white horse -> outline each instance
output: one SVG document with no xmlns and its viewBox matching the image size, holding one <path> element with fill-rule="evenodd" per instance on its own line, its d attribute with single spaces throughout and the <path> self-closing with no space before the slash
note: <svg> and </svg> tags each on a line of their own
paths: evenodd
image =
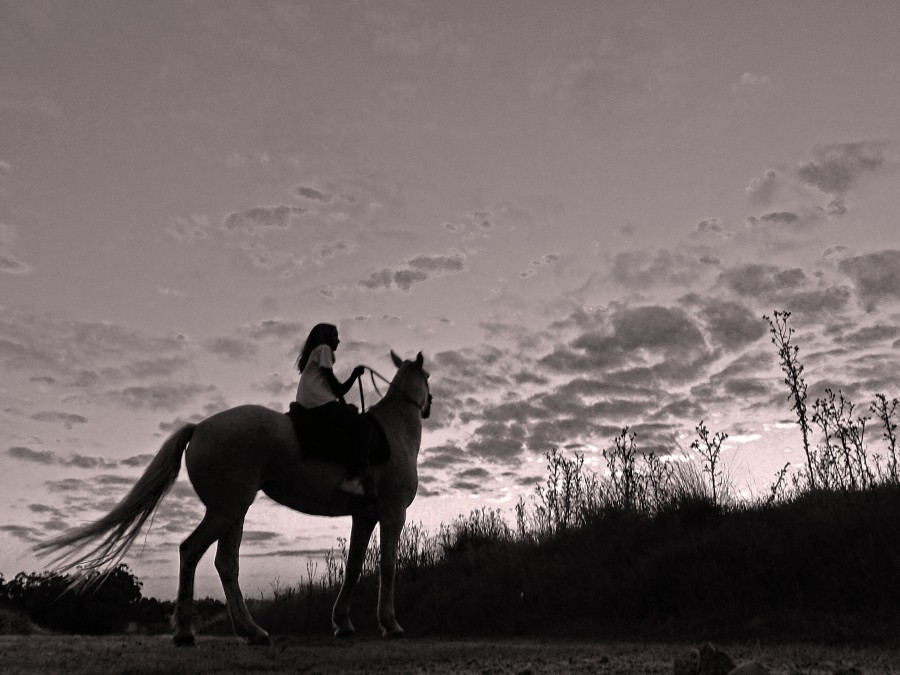
<svg viewBox="0 0 900 675">
<path fill-rule="evenodd" d="M 253 621 L 238 585 L 239 553 L 245 515 L 260 489 L 278 503 L 303 513 L 327 516 L 352 516 L 352 527 L 343 583 L 333 609 L 332 622 L 336 637 L 352 635 L 354 631 L 350 618 L 351 599 L 375 525 L 380 524 L 380 581 L 377 617 L 384 637 L 401 637 L 404 631 L 396 619 L 393 599 L 398 540 L 417 489 L 417 459 L 421 442 L 422 420 L 430 414 L 431 397 L 421 351 L 415 361 L 403 361 L 392 351 L 391 356 L 398 369 L 383 399 L 369 409 L 384 431 L 391 449 L 388 463 L 370 467 L 368 472 L 376 487 L 377 500 L 365 503 L 335 489 L 347 470 L 342 465 L 301 459 L 299 446 L 290 417 L 262 406 L 247 405 L 230 409 L 176 431 L 166 442 L 128 494 L 104 518 L 38 546 L 40 553 L 63 551 L 54 561 L 60 571 L 76 568 L 83 571 L 107 570 L 123 557 L 178 476 L 183 453 L 190 481 L 206 509 L 205 517 L 180 546 L 179 586 L 173 619 L 174 641 L 178 646 L 194 644 L 192 621 L 195 570 L 203 554 L 218 540 L 215 565 L 223 585 L 229 615 L 236 634 L 246 638 L 249 644 L 270 644 L 268 633 Z"/>
</svg>

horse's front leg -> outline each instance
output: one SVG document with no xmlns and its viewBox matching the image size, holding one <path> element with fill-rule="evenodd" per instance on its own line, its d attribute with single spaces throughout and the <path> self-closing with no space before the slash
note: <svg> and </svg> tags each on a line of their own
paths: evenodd
<svg viewBox="0 0 900 675">
<path fill-rule="evenodd" d="M 367 547 L 377 520 L 375 515 L 354 515 L 352 519 L 352 526 L 348 554 L 345 563 L 345 573 L 341 588 L 333 609 L 332 622 L 335 637 L 347 637 L 353 635 L 355 630 L 350 618 L 350 608 L 353 593 L 363 567 Z"/>
<path fill-rule="evenodd" d="M 404 508 L 383 516 L 380 521 L 380 579 L 378 609 L 378 619 L 384 638 L 396 638 L 403 637 L 405 631 L 396 620 L 394 606 L 394 588 L 400 535 L 406 520 L 406 509 Z"/>
</svg>

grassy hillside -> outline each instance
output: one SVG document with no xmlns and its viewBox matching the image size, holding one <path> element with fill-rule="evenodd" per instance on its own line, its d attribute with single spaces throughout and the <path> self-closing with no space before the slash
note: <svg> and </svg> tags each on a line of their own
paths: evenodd
<svg viewBox="0 0 900 675">
<path fill-rule="evenodd" d="M 526 540 L 516 535 L 480 537 L 462 533 L 433 564 L 406 566 L 398 580 L 397 613 L 410 635 L 471 635 L 572 636 L 628 639 L 878 641 L 891 640 L 898 636 L 900 596 L 896 579 L 900 564 L 900 487 L 884 486 L 866 491 L 805 493 L 786 503 L 723 508 L 701 500 L 655 515 L 609 511 L 597 514 L 591 522 L 559 532 L 544 541 Z M 309 586 L 280 590 L 275 599 L 254 608 L 261 624 L 278 634 L 326 633 L 335 590 Z M 354 606 L 357 629 L 376 632 L 374 613 L 378 582 L 371 573 L 364 577 Z M 484 512 L 456 523 L 457 527 L 484 519 Z"/>
</svg>

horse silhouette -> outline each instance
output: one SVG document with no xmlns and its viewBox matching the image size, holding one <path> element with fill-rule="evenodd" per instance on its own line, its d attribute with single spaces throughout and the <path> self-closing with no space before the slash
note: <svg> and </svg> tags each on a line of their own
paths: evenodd
<svg viewBox="0 0 900 675">
<path fill-rule="evenodd" d="M 391 448 L 387 463 L 369 467 L 367 474 L 376 488 L 377 499 L 364 501 L 335 489 L 347 470 L 340 463 L 304 459 L 290 417 L 262 406 L 248 405 L 227 409 L 196 424 L 187 424 L 170 436 L 128 494 L 104 518 L 36 546 L 40 554 L 57 553 L 51 564 L 61 571 L 76 569 L 83 573 L 107 572 L 121 560 L 178 476 L 183 454 L 191 483 L 207 511 L 198 526 L 180 545 L 179 583 L 173 622 L 173 641 L 178 645 L 194 645 L 192 620 L 195 571 L 200 559 L 212 544 L 218 541 L 215 565 L 223 586 L 228 611 L 235 633 L 251 644 L 270 644 L 268 634 L 252 620 L 238 583 L 239 553 L 245 515 L 260 489 L 276 502 L 302 513 L 325 516 L 352 516 L 352 526 L 343 582 L 331 614 L 334 633 L 339 637 L 354 634 L 350 613 L 352 595 L 362 569 L 366 550 L 376 523 L 380 526 L 380 585 L 377 614 L 383 637 L 402 637 L 403 631 L 395 616 L 393 596 L 399 537 L 417 490 L 417 460 L 421 442 L 422 420 L 430 414 L 431 396 L 421 351 L 414 361 L 403 361 L 391 350 L 391 358 L 398 369 L 383 398 L 368 411 L 382 428 Z"/>
</svg>

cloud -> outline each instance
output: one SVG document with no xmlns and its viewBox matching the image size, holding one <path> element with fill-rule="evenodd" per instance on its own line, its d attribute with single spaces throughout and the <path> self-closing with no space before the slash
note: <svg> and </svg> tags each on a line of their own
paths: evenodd
<svg viewBox="0 0 900 675">
<path fill-rule="evenodd" d="M 205 216 L 195 216 L 188 218 L 174 218 L 165 231 L 168 235 L 179 241 L 195 241 L 208 239 L 209 235 L 208 231 L 209 223 L 209 219 Z"/>
<path fill-rule="evenodd" d="M 846 286 L 827 286 L 820 280 L 817 287 L 813 287 L 813 282 L 801 268 L 781 268 L 769 265 L 752 263 L 724 270 L 719 276 L 717 282 L 747 300 L 789 310 L 795 312 L 813 314 L 820 312 L 839 312 L 847 306 L 851 296 L 851 289 Z"/>
<path fill-rule="evenodd" d="M 57 462 L 57 456 L 51 451 L 35 451 L 27 447 L 21 446 L 9 447 L 6 454 L 12 458 L 27 462 L 43 464 L 53 464 Z"/>
<path fill-rule="evenodd" d="M 256 355 L 258 350 L 256 344 L 248 340 L 236 337 L 215 337 L 204 342 L 205 348 L 212 353 L 230 360 L 252 360 Z"/>
<path fill-rule="evenodd" d="M 538 361 L 539 365 L 554 373 L 589 374 L 603 378 L 607 382 L 648 387 L 694 379 L 714 355 L 697 325 L 683 309 L 658 306 L 646 306 L 633 308 L 618 308 L 607 321 L 596 327 L 582 330 L 581 334 L 566 345 L 557 347 Z"/>
<path fill-rule="evenodd" d="M 0 525 L 0 531 L 4 532 L 24 542 L 30 543 L 34 543 L 42 540 L 42 532 L 34 528 L 17 525 Z"/>
<path fill-rule="evenodd" d="M 807 277 L 801 268 L 782 269 L 774 266 L 756 263 L 750 263 L 725 270 L 719 275 L 719 280 L 739 295 L 752 298 L 767 297 L 782 291 L 792 291 L 800 288 L 806 284 Z"/>
<path fill-rule="evenodd" d="M 614 256 L 610 279 L 626 288 L 643 290 L 662 285 L 669 286 L 673 285 L 686 286 L 697 280 L 703 272 L 696 259 L 676 252 L 661 249 L 654 252 L 641 250 L 625 251 Z"/>
<path fill-rule="evenodd" d="M 849 346 L 852 351 L 857 351 L 874 346 L 881 342 L 895 339 L 900 337 L 900 328 L 893 325 L 880 324 L 861 328 L 849 334 L 835 337 L 834 341 L 839 344 L 845 344 Z"/>
<path fill-rule="evenodd" d="M 278 538 L 282 535 L 272 531 L 267 531 L 245 530 L 242 536 L 242 541 L 248 543 L 268 542 Z"/>
<path fill-rule="evenodd" d="M 128 408 L 156 411 L 175 411 L 191 401 L 199 394 L 214 391 L 213 387 L 190 383 L 167 384 L 162 383 L 158 384 L 127 387 L 119 391 L 109 392 L 107 397 L 110 402 L 117 402 Z"/>
<path fill-rule="evenodd" d="M 32 415 L 31 418 L 37 421 L 63 424 L 66 429 L 70 429 L 77 424 L 85 424 L 88 420 L 81 415 L 70 413 L 51 411 L 42 411 Z"/>
<path fill-rule="evenodd" d="M 768 97 L 773 93 L 775 84 L 771 76 L 764 74 L 758 74 L 750 72 L 745 72 L 741 76 L 731 87 L 732 94 L 739 100 L 750 100 L 762 97 Z"/>
<path fill-rule="evenodd" d="M 292 339 L 305 339 L 309 329 L 302 322 L 288 321 L 276 318 L 264 320 L 246 329 L 246 334 L 255 339 L 275 339 L 279 340 Z"/>
<path fill-rule="evenodd" d="M 357 245 L 353 242 L 342 240 L 338 240 L 333 242 L 322 244 L 319 248 L 319 258 L 328 260 L 332 259 L 337 255 L 348 255 L 352 253 L 357 249 Z"/>
<path fill-rule="evenodd" d="M 257 235 L 262 233 L 266 230 L 285 230 L 291 227 L 294 220 L 306 213 L 307 209 L 301 207 L 282 205 L 276 206 L 260 206 L 229 214 L 225 219 L 221 228 L 228 233 L 242 233 L 250 235 Z"/>
<path fill-rule="evenodd" d="M 433 278 L 462 272 L 465 268 L 465 256 L 457 252 L 452 252 L 448 255 L 419 255 L 406 262 L 402 267 L 395 269 L 385 268 L 371 273 L 368 278 L 358 282 L 360 286 L 373 290 L 398 289 L 408 293 L 413 285 L 427 281 Z"/>
<path fill-rule="evenodd" d="M 801 207 L 791 211 L 787 210 L 768 212 L 758 216 L 748 216 L 745 221 L 746 228 L 750 230 L 760 230 L 764 228 L 771 232 L 789 232 L 802 230 L 820 224 L 825 215 L 838 216 L 843 215 L 846 211 L 844 207 L 838 208 L 831 205 L 826 209 L 819 206 L 807 207 Z"/>
<path fill-rule="evenodd" d="M 788 225 L 797 222 L 800 218 L 798 215 L 792 212 L 783 211 L 781 212 L 772 212 L 764 214 L 759 218 L 761 222 L 782 225 Z"/>
<path fill-rule="evenodd" d="M 769 169 L 764 174 L 762 178 L 753 178 L 749 184 L 745 191 L 750 202 L 755 205 L 766 206 L 770 205 L 774 200 L 779 191 L 782 186 L 783 180 L 775 170 Z"/>
<path fill-rule="evenodd" d="M 464 462 L 464 452 L 459 446 L 454 443 L 449 443 L 444 445 L 428 448 L 423 453 L 424 459 L 419 462 L 419 467 L 425 469 L 440 469 L 449 468 Z"/>
<path fill-rule="evenodd" d="M 114 469 L 118 467 L 118 462 L 107 460 L 101 457 L 93 457 L 81 455 L 76 453 L 66 460 L 61 460 L 60 463 L 65 466 L 71 466 L 86 469 Z"/>
<path fill-rule="evenodd" d="M 842 196 L 858 184 L 864 175 L 877 173 L 895 166 L 897 162 L 888 156 L 889 143 L 877 141 L 861 141 L 855 142 L 832 144 L 820 146 L 814 152 L 814 161 L 798 166 L 797 175 L 802 182 L 828 194 Z"/>
<path fill-rule="evenodd" d="M 190 367 L 190 361 L 184 357 L 176 356 L 165 356 L 157 358 L 137 360 L 126 365 L 125 369 L 129 374 L 142 379 L 152 377 L 169 376 L 183 371 Z"/>
<path fill-rule="evenodd" d="M 708 218 L 698 222 L 694 228 L 694 232 L 701 234 L 712 233 L 724 236 L 729 235 L 720 219 L 716 218 Z"/>
<path fill-rule="evenodd" d="M 767 330 L 765 321 L 740 303 L 715 299 L 709 299 L 700 311 L 700 315 L 704 322 L 705 327 L 712 340 L 713 344 L 722 346 L 730 351 L 738 350 L 754 342 L 766 334 Z"/>
<path fill-rule="evenodd" d="M 152 454 L 140 454 L 138 455 L 132 456 L 121 461 L 122 466 L 135 467 L 144 467 L 156 456 Z"/>
<path fill-rule="evenodd" d="M 872 311 L 881 303 L 900 300 L 900 250 L 884 250 L 876 252 L 845 258 L 838 263 L 838 269 L 852 279 L 858 297 L 867 311 Z"/>
<path fill-rule="evenodd" d="M 63 466 L 87 469 L 114 469 L 119 466 L 118 462 L 100 457 L 94 457 L 86 456 L 75 453 L 66 458 L 60 457 L 52 451 L 48 450 L 38 452 L 26 447 L 18 446 L 7 449 L 7 455 L 21 461 L 50 465 L 54 464 Z"/>
<path fill-rule="evenodd" d="M 330 203 L 333 199 L 333 195 L 326 193 L 324 193 L 314 188 L 305 186 L 298 186 L 295 190 L 295 195 L 304 199 L 324 203 Z"/>
<path fill-rule="evenodd" d="M 267 246 L 257 241 L 245 241 L 232 244 L 233 247 L 241 250 L 250 261 L 253 266 L 259 268 L 266 270 L 271 270 L 282 267 L 297 262 L 294 254 L 285 250 L 278 250 L 274 251 Z"/>
<path fill-rule="evenodd" d="M 0 272 L 1 272 L 13 275 L 23 275 L 31 273 L 34 270 L 32 266 L 19 260 L 10 254 L 0 251 Z"/>
</svg>

